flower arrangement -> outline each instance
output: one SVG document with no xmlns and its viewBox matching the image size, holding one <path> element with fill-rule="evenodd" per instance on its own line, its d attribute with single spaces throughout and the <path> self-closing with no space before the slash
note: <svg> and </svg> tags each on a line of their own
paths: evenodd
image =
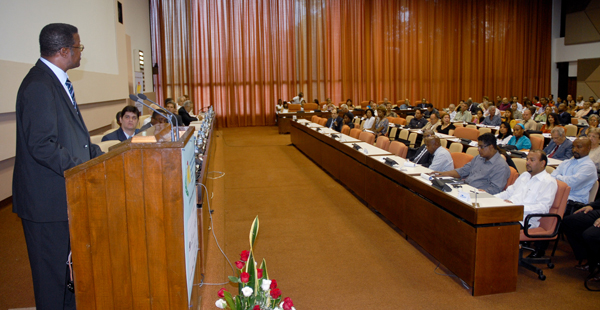
<svg viewBox="0 0 600 310">
<path fill-rule="evenodd" d="M 282 298 L 282 292 L 277 286 L 277 281 L 269 278 L 265 259 L 263 259 L 260 268 L 258 268 L 254 257 L 253 248 L 259 229 L 259 221 L 258 216 L 254 219 L 251 227 L 249 236 L 250 246 L 250 251 L 244 250 L 240 255 L 240 260 L 235 263 L 239 277 L 230 276 L 229 280 L 234 283 L 238 283 L 238 296 L 234 296 L 224 288 L 219 289 L 218 296 L 220 297 L 215 304 L 219 309 L 246 310 L 296 310 L 290 297 Z"/>
</svg>

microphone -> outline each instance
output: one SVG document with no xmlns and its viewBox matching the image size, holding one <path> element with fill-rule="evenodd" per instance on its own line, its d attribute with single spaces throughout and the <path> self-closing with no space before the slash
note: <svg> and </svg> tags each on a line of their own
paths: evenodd
<svg viewBox="0 0 600 310">
<path fill-rule="evenodd" d="M 173 127 L 173 125 L 170 117 L 167 117 L 167 116 L 148 105 L 138 98 L 139 97 L 133 94 L 130 94 L 129 97 L 130 99 L 140 103 L 155 112 L 162 116 L 169 121 L 169 123 L 171 126 L 171 141 L 176 141 L 175 138 L 175 136 L 172 129 Z M 178 134 L 177 137 L 178 138 L 179 138 Z"/>
<path fill-rule="evenodd" d="M 172 119 L 175 119 L 175 125 L 178 141 L 179 139 L 179 128 L 175 114 L 171 112 L 165 108 L 165 111 L 171 115 Z M 143 100 L 146 100 L 158 106 L 161 106 L 149 99 L 148 99 L 146 95 L 141 93 L 138 93 L 137 96 Z M 172 121 L 171 124 L 172 126 Z M 173 129 L 173 126 L 172 127 Z"/>
</svg>

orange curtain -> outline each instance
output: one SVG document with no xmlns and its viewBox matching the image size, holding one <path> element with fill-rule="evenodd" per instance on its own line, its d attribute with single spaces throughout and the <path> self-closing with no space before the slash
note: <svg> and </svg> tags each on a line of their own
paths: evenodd
<svg viewBox="0 0 600 310">
<path fill-rule="evenodd" d="M 391 0 L 387 1 L 357 0 L 247 0 L 243 1 L 189 0 L 151 0 L 153 45 L 153 60 L 160 68 L 155 84 L 159 99 L 190 94 L 198 111 L 214 104 L 221 127 L 274 125 L 276 99 L 289 100 L 302 90 L 306 101 L 332 99 L 335 104 L 351 98 L 355 103 L 371 99 L 379 101 L 386 97 L 391 101 L 426 98 L 439 108 L 469 97 L 479 102 L 483 96 L 546 96 L 550 93 L 551 55 L 551 0 Z"/>
</svg>

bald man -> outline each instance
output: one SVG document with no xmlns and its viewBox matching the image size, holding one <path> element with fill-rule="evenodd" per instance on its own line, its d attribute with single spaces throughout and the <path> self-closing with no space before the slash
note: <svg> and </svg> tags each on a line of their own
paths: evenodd
<svg viewBox="0 0 600 310">
<path fill-rule="evenodd" d="M 433 170 L 442 172 L 449 171 L 454 169 L 453 160 L 448 150 L 443 147 L 441 147 L 440 138 L 436 136 L 431 136 L 425 139 L 425 144 L 429 153 L 433 156 L 432 162 L 429 168 Z"/>
</svg>

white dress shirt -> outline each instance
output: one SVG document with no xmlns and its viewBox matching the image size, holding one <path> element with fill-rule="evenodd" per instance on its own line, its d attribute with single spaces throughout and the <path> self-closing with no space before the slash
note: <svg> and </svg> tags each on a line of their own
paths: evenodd
<svg viewBox="0 0 600 310">
<path fill-rule="evenodd" d="M 554 201 L 557 189 L 557 181 L 549 174 L 544 170 L 533 177 L 532 178 L 529 172 L 522 173 L 513 185 L 509 186 L 505 191 L 495 195 L 496 197 L 508 200 L 515 204 L 524 206 L 524 215 L 523 220 L 529 214 L 536 213 L 540 213 L 544 214 L 548 213 Z M 530 228 L 534 228 L 539 227 L 539 218 L 536 217 L 529 220 Z"/>
<path fill-rule="evenodd" d="M 453 160 L 449 151 L 444 148 L 444 147 L 439 146 L 433 155 L 433 159 L 429 169 L 436 171 L 444 172 L 454 170 Z"/>
<path fill-rule="evenodd" d="M 507 145 L 510 140 L 512 137 L 512 135 L 507 136 L 506 138 L 502 139 L 497 138 L 497 145 Z"/>
<path fill-rule="evenodd" d="M 364 118 L 364 129 L 369 131 L 372 132 L 371 129 L 373 126 L 375 122 L 375 117 L 372 117 L 368 119 Z"/>
<path fill-rule="evenodd" d="M 551 175 L 558 180 L 565 182 L 571 189 L 568 199 L 578 202 L 586 204 L 589 202 L 589 193 L 592 187 L 598 179 L 595 165 L 589 156 L 585 156 L 578 159 L 573 158 L 564 161 L 559 165 L 557 169 L 553 171 Z"/>
<path fill-rule="evenodd" d="M 42 57 L 39 59 L 50 68 L 54 73 L 59 80 L 65 90 L 65 91 L 73 103 L 73 99 L 65 83 L 66 83 L 67 79 L 69 78 L 67 73 L 49 61 Z"/>
</svg>

